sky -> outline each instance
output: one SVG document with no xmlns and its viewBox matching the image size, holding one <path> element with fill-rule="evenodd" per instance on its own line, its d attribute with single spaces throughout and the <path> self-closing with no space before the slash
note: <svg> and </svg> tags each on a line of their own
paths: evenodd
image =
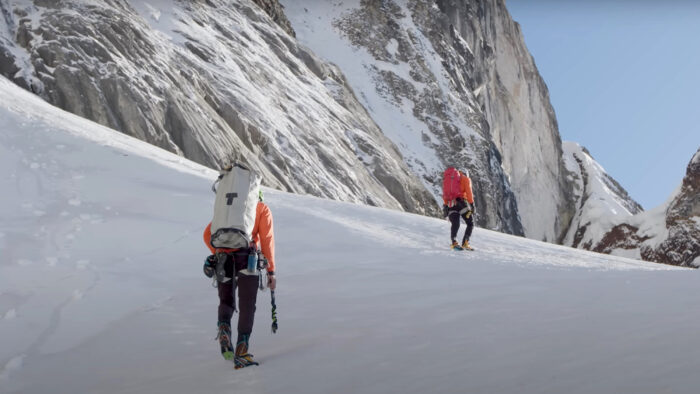
<svg viewBox="0 0 700 394">
<path fill-rule="evenodd" d="M 548 88 L 563 140 L 574 141 L 586 147 L 597 161 L 647 210 L 664 203 L 681 182 L 689 162 L 700 144 L 700 2 L 686 1 L 636 1 L 506 0 L 506 5 L 514 20 L 521 25 L 526 44 Z"/>
</svg>

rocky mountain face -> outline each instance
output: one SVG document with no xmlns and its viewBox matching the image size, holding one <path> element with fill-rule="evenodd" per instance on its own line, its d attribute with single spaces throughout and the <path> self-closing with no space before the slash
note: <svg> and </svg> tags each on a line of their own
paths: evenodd
<svg viewBox="0 0 700 394">
<path fill-rule="evenodd" d="M 438 207 L 433 196 L 408 168 L 398 148 L 387 139 L 354 95 L 340 71 L 297 43 L 279 4 L 274 0 L 238 1 L 143 1 L 109 0 L 99 2 L 84 0 L 0 0 L 0 73 L 61 108 L 213 167 L 235 158 L 261 171 L 265 185 L 288 191 L 427 214 L 437 214 Z"/>
<path fill-rule="evenodd" d="M 677 253 L 683 264 L 697 265 L 697 186 L 688 186 L 668 207 L 667 232 L 651 237 L 640 221 L 639 207 L 578 145 L 562 145 L 547 91 L 525 46 L 518 24 L 512 21 L 502 0 L 387 0 L 383 1 L 247 0 L 143 0 L 0 0 L 0 73 L 56 106 L 212 167 L 231 160 L 242 161 L 262 172 L 265 185 L 282 190 L 430 215 L 438 215 L 443 169 L 450 164 L 469 171 L 474 182 L 478 226 L 602 252 L 634 254 L 657 261 Z"/>
<path fill-rule="evenodd" d="M 654 210 L 638 214 L 615 226 L 602 236 L 600 240 L 591 249 L 598 252 L 633 256 L 644 260 L 676 265 L 694 267 L 700 267 L 700 148 L 691 160 L 687 168 L 686 174 L 678 191 L 669 199 L 668 203 Z"/>
<path fill-rule="evenodd" d="M 294 12 L 302 2 L 286 3 L 286 10 L 275 0 L 237 1 L 86 1 L 0 0 L 3 17 L 0 68 L 3 74 L 57 106 L 213 167 L 234 156 L 262 171 L 266 185 L 290 191 L 435 215 L 439 206 L 441 174 L 447 164 L 470 170 L 475 186 L 479 226 L 550 241 L 560 240 L 573 212 L 561 167 L 560 144 L 546 90 L 539 77 L 524 83 L 537 73 L 516 26 L 501 2 L 344 2 L 354 8 L 340 18 L 324 17 L 329 33 L 337 34 L 341 52 L 364 47 L 372 56 L 356 70 L 330 56 L 323 57 L 340 65 L 346 74 L 297 43 Z M 308 1 L 308 10 L 334 6 L 329 2 Z M 364 86 L 354 83 L 357 73 L 367 75 L 371 83 Z"/>
<path fill-rule="evenodd" d="M 385 133 L 401 150 L 409 166 L 435 194 L 439 194 L 441 173 L 447 165 L 454 164 L 468 168 L 473 176 L 481 226 L 558 243 L 565 235 L 575 211 L 575 207 L 562 157 L 561 143 L 553 110 L 550 104 L 547 90 L 524 43 L 519 27 L 511 18 L 503 1 L 411 0 L 321 2 L 290 0 L 281 0 L 299 40 L 320 56 L 339 65 L 362 102 Z"/>
<path fill-rule="evenodd" d="M 519 25 L 513 21 L 503 1 L 467 1 L 445 0 L 436 2 L 441 14 L 433 12 L 443 33 L 430 35 L 434 47 L 448 59 L 446 70 L 453 81 L 464 81 L 459 90 L 471 90 L 476 93 L 480 108 L 485 114 L 491 137 L 503 157 L 503 168 L 507 175 L 515 195 L 527 237 L 552 242 L 560 242 L 569 225 L 575 210 L 562 158 L 561 142 L 555 115 L 549 99 L 548 91 L 525 44 Z M 474 70 L 466 72 L 469 63 L 473 64 Z M 426 22 L 424 30 L 431 29 Z"/>
</svg>

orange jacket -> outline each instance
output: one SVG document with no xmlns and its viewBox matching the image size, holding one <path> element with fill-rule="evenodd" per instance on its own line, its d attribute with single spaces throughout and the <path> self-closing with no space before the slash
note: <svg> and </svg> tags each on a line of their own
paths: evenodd
<svg viewBox="0 0 700 394">
<path fill-rule="evenodd" d="M 460 172 L 461 177 L 460 178 L 460 186 L 462 193 L 462 198 L 468 202 L 472 204 L 474 203 L 471 181 L 469 177 L 464 174 Z"/>
<path fill-rule="evenodd" d="M 274 245 L 273 224 L 272 215 L 267 205 L 262 202 L 258 202 L 256 209 L 256 216 L 252 235 L 254 243 L 259 246 L 268 261 L 267 272 L 274 272 L 275 268 L 274 255 Z M 236 250 L 234 249 L 216 249 L 212 247 L 210 243 L 211 239 L 211 221 L 204 230 L 203 238 L 205 243 L 212 253 L 221 252 L 228 252 Z"/>
</svg>

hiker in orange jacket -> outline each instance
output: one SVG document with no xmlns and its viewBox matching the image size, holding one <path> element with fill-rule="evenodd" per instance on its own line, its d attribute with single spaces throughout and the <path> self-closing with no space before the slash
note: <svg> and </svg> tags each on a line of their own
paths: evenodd
<svg viewBox="0 0 700 394">
<path fill-rule="evenodd" d="M 469 243 L 470 238 L 473 230 L 474 225 L 473 221 L 474 203 L 471 180 L 468 174 L 468 170 L 459 171 L 460 179 L 459 178 L 461 196 L 454 201 L 444 201 L 443 211 L 444 215 L 451 223 L 451 247 L 454 249 L 462 249 L 473 250 Z M 463 238 L 461 246 L 456 240 L 461 222 L 460 218 L 464 220 L 467 226 Z"/>
<path fill-rule="evenodd" d="M 208 267 L 213 270 L 220 254 L 224 254 L 226 260 L 224 265 L 226 281 L 218 282 L 218 293 L 220 302 L 218 309 L 218 337 L 222 353 L 226 359 L 232 359 L 235 355 L 231 351 L 231 318 L 236 308 L 235 303 L 235 293 L 237 287 L 239 299 L 238 305 L 239 311 L 235 356 L 246 357 L 249 362 L 253 363 L 252 356 L 248 352 L 249 340 L 253 326 L 258 286 L 261 279 L 257 272 L 251 272 L 247 270 L 249 251 L 245 249 L 231 249 L 215 248 L 211 246 L 211 222 L 204 230 L 203 238 L 205 243 L 212 253 L 205 263 L 205 274 Z M 256 208 L 255 221 L 252 234 L 252 239 L 256 246 L 260 248 L 268 263 L 267 268 L 267 286 L 273 291 L 276 287 L 273 224 L 272 215 L 267 205 L 263 203 L 261 196 Z"/>
</svg>

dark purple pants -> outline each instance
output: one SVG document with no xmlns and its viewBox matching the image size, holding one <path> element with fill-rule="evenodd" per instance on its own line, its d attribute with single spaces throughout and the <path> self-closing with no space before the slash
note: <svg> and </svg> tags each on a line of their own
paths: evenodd
<svg viewBox="0 0 700 394">
<path fill-rule="evenodd" d="M 229 277 L 233 276 L 233 267 L 236 266 L 236 274 L 235 278 L 224 283 L 218 283 L 218 292 L 220 303 L 218 309 L 218 321 L 230 324 L 235 308 L 235 296 L 234 291 L 238 291 L 238 308 L 239 314 L 237 331 L 239 339 L 243 335 L 251 335 L 253 327 L 259 281 L 259 277 L 255 275 L 245 275 L 238 272 L 247 266 L 247 254 L 235 254 L 226 260 L 226 276 Z"/>
<path fill-rule="evenodd" d="M 474 227 L 473 218 L 470 212 L 465 212 L 463 215 L 459 212 L 467 208 L 466 203 L 462 200 L 458 198 L 457 203 L 454 207 L 449 209 L 448 214 L 449 219 L 451 223 L 451 241 L 455 243 L 461 221 L 460 219 L 464 219 L 467 226 L 463 238 L 462 243 L 469 240 Z"/>
</svg>

